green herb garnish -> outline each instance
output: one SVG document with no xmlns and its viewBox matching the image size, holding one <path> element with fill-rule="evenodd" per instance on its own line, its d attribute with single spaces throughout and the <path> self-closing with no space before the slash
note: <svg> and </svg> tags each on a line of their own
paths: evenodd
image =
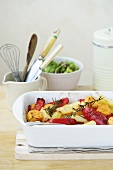
<svg viewBox="0 0 113 170">
<path fill-rule="evenodd" d="M 89 102 L 85 102 L 85 104 L 83 105 L 79 105 L 80 107 L 76 109 L 74 108 L 72 109 L 75 111 L 71 114 L 63 116 L 68 118 L 72 116 L 72 115 L 75 116 L 78 112 L 83 110 L 85 106 L 91 107 L 94 103 L 99 101 L 103 99 L 101 95 L 98 99 L 94 99 L 93 101 Z"/>
<path fill-rule="evenodd" d="M 46 113 L 52 117 L 53 114 L 56 110 L 60 102 L 60 100 L 53 101 L 54 104 L 51 108 L 49 105 L 49 107 L 45 109 Z"/>
</svg>

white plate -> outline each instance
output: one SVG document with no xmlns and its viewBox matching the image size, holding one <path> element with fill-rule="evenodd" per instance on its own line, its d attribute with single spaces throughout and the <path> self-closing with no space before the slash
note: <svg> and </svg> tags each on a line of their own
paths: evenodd
<svg viewBox="0 0 113 170">
<path fill-rule="evenodd" d="M 113 134 L 112 136 L 113 130 L 113 126 L 111 125 L 89 125 L 85 126 L 81 125 L 45 125 L 27 126 L 26 121 L 26 113 L 28 105 L 36 102 L 37 98 L 44 98 L 46 102 L 49 102 L 53 100 L 51 99 L 59 99 L 65 97 L 69 97 L 70 102 L 74 102 L 81 98 L 85 98 L 88 95 L 98 96 L 98 94 L 104 95 L 106 97 L 113 100 L 113 92 L 101 91 L 97 92 L 93 91 L 73 91 L 65 92 L 67 91 L 61 92 L 56 91 L 52 92 L 45 91 L 43 92 L 39 91 L 35 91 L 33 92 L 29 92 L 22 95 L 16 100 L 13 106 L 13 113 L 17 120 L 23 125 L 23 129 L 26 137 L 27 142 L 30 146 L 39 147 L 104 147 L 113 146 Z"/>
</svg>

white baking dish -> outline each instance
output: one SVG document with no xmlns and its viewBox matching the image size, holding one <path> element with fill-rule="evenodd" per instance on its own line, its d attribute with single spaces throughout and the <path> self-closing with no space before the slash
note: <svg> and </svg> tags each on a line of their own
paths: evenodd
<svg viewBox="0 0 113 170">
<path fill-rule="evenodd" d="M 37 91 L 33 91 L 35 92 L 29 92 L 22 95 L 16 100 L 13 106 L 13 111 L 14 115 L 19 122 L 23 125 L 23 130 L 26 137 L 27 142 L 30 146 L 39 147 L 95 147 L 112 146 L 113 148 L 113 125 L 61 125 L 42 125 L 28 126 L 26 123 L 26 111 L 29 104 L 35 103 L 37 98 L 44 98 L 46 102 L 49 102 L 53 100 L 51 99 L 59 99 L 63 97 L 69 97 L 70 101 L 70 102 L 74 102 L 79 99 L 91 94 L 94 95 L 102 94 L 108 98 L 113 100 L 113 92 L 109 92 L 103 91 L 105 92 L 99 91 L 101 92 L 89 91 L 81 91 L 57 92 L 59 91 L 53 92 L 44 91 L 46 92 Z"/>
</svg>

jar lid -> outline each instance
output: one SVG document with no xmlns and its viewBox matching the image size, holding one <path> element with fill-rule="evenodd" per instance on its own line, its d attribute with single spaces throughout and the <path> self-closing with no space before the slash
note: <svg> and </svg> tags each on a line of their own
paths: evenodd
<svg viewBox="0 0 113 170">
<path fill-rule="evenodd" d="M 112 47 L 113 45 L 113 27 L 109 27 L 109 28 L 99 30 L 95 32 L 94 31 L 93 39 L 93 43 L 96 45 L 103 46 L 107 46 L 105 47 L 110 46 Z"/>
</svg>

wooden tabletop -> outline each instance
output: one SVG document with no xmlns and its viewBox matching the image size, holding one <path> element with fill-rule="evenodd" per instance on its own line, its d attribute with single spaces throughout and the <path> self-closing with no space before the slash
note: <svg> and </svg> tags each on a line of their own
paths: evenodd
<svg viewBox="0 0 113 170">
<path fill-rule="evenodd" d="M 17 129 L 17 125 L 18 123 L 11 112 L 8 111 L 7 106 L 5 92 L 5 87 L 2 85 L 0 85 L 0 170 L 44 170 L 65 170 L 75 170 L 73 169 L 80 170 L 98 170 L 102 169 L 103 170 L 112 170 L 113 168 L 113 160 L 80 160 L 62 161 L 24 161 L 16 160 L 15 157 L 15 142 Z M 87 90 L 90 88 L 88 87 L 79 87 L 78 90 Z M 92 88 L 89 89 L 92 90 Z"/>
</svg>

